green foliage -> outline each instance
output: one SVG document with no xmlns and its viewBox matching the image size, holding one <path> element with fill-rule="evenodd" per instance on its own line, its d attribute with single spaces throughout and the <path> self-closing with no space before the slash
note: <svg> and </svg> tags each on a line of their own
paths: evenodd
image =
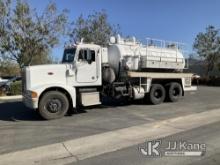
<svg viewBox="0 0 220 165">
<path fill-rule="evenodd" d="M 11 62 L 7 60 L 1 61 L 0 59 L 0 77 L 5 76 L 17 76 L 15 75 L 19 76 L 20 75 L 20 71 L 19 67 L 16 63 L 12 62 Z"/>
<path fill-rule="evenodd" d="M 5 96 L 5 93 L 1 87 L 0 90 L 0 96 Z"/>
<path fill-rule="evenodd" d="M 12 83 L 10 87 L 10 95 L 21 95 L 22 91 L 22 82 L 20 81 L 16 81 Z"/>
<path fill-rule="evenodd" d="M 197 52 L 200 57 L 205 60 L 206 74 L 207 77 L 211 71 L 216 67 L 219 65 L 220 53 L 220 41 L 219 30 L 217 30 L 214 26 L 210 26 L 206 28 L 206 32 L 204 33 L 200 33 L 196 36 L 194 44 L 194 48 Z"/>
<path fill-rule="evenodd" d="M 59 14 L 55 3 L 49 3 L 45 10 L 43 10 L 42 14 L 38 14 L 35 9 L 31 9 L 29 3 L 19 0 L 15 1 L 15 8 L 11 1 L 12 0 L 0 0 L 0 54 L 0 58 L 5 59 L 15 60 L 19 64 L 20 68 L 26 65 L 30 65 L 37 64 L 46 63 L 50 61 L 49 52 L 53 47 L 59 43 L 59 39 L 62 35 L 66 33 L 67 16 L 67 12 L 68 11 L 64 10 Z"/>
<path fill-rule="evenodd" d="M 100 11 L 102 12 L 95 12 L 87 17 L 88 18 L 84 18 L 83 15 L 79 16 L 77 20 L 73 23 L 74 25 L 74 27 L 70 35 L 71 41 L 75 41 L 73 42 L 79 41 L 83 38 L 85 42 L 92 42 L 96 44 L 103 45 L 103 46 L 107 45 L 109 40 L 110 36 L 115 35 L 118 33 L 119 33 L 119 25 L 115 26 L 116 25 L 111 25 L 108 21 L 106 12 L 104 11 Z"/>
</svg>

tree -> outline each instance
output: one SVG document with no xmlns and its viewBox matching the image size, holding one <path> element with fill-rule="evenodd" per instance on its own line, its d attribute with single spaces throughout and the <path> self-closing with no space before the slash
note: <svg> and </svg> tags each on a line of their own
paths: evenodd
<svg viewBox="0 0 220 165">
<path fill-rule="evenodd" d="M 88 43 L 92 42 L 99 45 L 103 45 L 103 46 L 107 45 L 109 40 L 110 36 L 115 35 L 118 33 L 119 33 L 119 25 L 111 25 L 108 21 L 108 17 L 105 11 L 101 10 L 103 11 L 97 12 L 95 12 L 87 17 L 88 18 L 84 18 L 83 15 L 79 16 L 77 20 L 73 23 L 74 27 L 71 33 L 70 34 L 70 40 L 76 42 L 76 41 L 80 41 L 83 38 L 85 42 L 89 42 Z"/>
<path fill-rule="evenodd" d="M 7 60 L 1 61 L 0 59 L 0 77 L 5 76 L 14 76 L 18 75 L 16 76 L 20 75 L 20 70 L 17 64 L 13 62 Z"/>
<path fill-rule="evenodd" d="M 208 76 L 210 72 L 211 71 L 216 67 L 220 65 L 219 63 L 220 55 L 220 41 L 219 30 L 217 29 L 213 26 L 208 26 L 205 33 L 200 33 L 196 36 L 193 47 L 197 52 L 200 57 L 204 60 L 206 68 L 206 72 L 205 75 Z"/>
<path fill-rule="evenodd" d="M 52 48 L 59 43 L 59 39 L 61 35 L 65 33 L 67 21 L 67 11 L 63 10 L 60 14 L 58 11 L 55 3 L 49 3 L 45 9 L 42 14 L 38 14 L 35 9 L 31 9 L 29 4 L 20 0 L 16 1 L 15 8 L 10 0 L 0 0 L 0 54 L 2 59 L 7 59 L 14 60 L 18 63 L 20 68 L 26 65 L 31 65 L 36 64 L 47 63 L 50 58 L 49 53 Z"/>
</svg>

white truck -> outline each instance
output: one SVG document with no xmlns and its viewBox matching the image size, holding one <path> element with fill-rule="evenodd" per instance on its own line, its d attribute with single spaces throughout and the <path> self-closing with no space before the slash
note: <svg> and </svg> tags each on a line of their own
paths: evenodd
<svg viewBox="0 0 220 165">
<path fill-rule="evenodd" d="M 180 48 L 181 44 L 159 40 L 147 39 L 147 44 L 143 45 L 134 38 L 130 39 L 124 39 L 119 36 L 110 38 L 109 46 L 104 47 L 90 43 L 91 44 L 81 42 L 76 44 L 65 47 L 62 64 L 58 64 L 31 66 L 25 67 L 22 72 L 23 81 L 22 85 L 23 91 L 23 101 L 27 107 L 37 110 L 42 117 L 49 120 L 63 117 L 68 111 L 68 110 L 83 106 L 88 106 L 101 104 L 104 97 L 110 97 L 116 99 L 126 99 L 131 100 L 144 99 L 147 103 L 148 99 L 152 104 L 160 104 L 166 99 L 172 102 L 176 102 L 179 98 L 183 96 L 186 91 L 192 91 L 197 89 L 191 83 L 192 73 L 185 73 L 185 59 Z"/>
</svg>

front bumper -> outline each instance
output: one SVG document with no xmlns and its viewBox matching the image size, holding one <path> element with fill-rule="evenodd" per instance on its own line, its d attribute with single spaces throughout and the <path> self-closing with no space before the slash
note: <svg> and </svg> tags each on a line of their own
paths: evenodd
<svg viewBox="0 0 220 165">
<path fill-rule="evenodd" d="M 22 99 L 24 104 L 25 104 L 26 107 L 33 109 L 37 109 L 38 107 L 38 100 L 35 98 L 33 98 L 23 95 L 23 99 Z"/>
</svg>

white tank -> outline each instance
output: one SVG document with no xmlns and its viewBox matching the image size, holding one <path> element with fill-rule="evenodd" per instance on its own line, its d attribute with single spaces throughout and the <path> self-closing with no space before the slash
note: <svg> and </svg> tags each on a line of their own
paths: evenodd
<svg viewBox="0 0 220 165">
<path fill-rule="evenodd" d="M 156 44 L 154 44 L 153 40 L 148 40 L 148 41 L 147 45 L 143 45 L 140 43 L 136 42 L 135 38 L 128 40 L 122 39 L 118 34 L 118 38 L 111 37 L 110 42 L 108 49 L 108 59 L 110 66 L 114 69 L 117 74 L 119 70 L 119 67 L 124 68 L 135 71 L 148 68 L 163 69 L 182 70 L 185 66 L 185 61 L 184 57 L 179 48 L 179 46 L 177 43 L 173 43 L 162 41 L 160 41 L 160 45 Z"/>
</svg>

